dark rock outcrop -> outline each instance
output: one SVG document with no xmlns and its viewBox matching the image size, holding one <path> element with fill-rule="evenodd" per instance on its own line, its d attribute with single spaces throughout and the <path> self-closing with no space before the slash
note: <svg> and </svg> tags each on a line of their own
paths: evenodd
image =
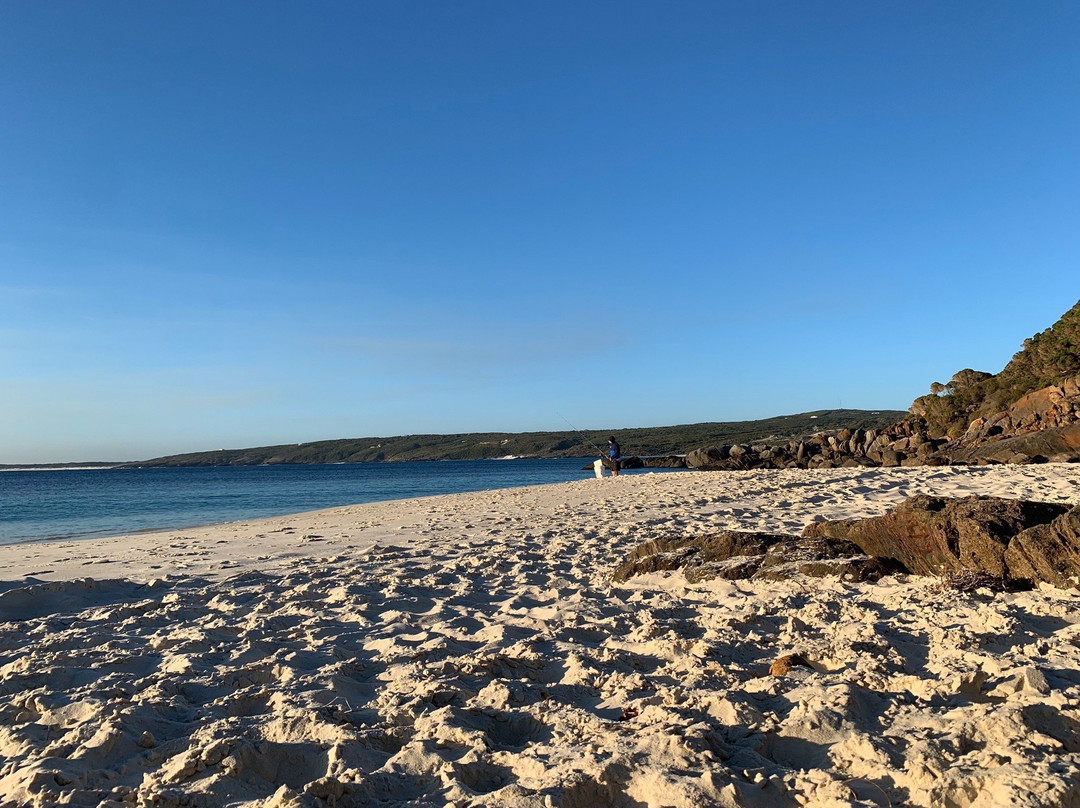
<svg viewBox="0 0 1080 808">
<path fill-rule="evenodd" d="M 887 515 L 865 519 L 812 523 L 805 528 L 801 537 L 742 531 L 724 531 L 694 538 L 649 541 L 634 549 L 612 575 L 617 583 L 647 572 L 681 570 L 690 583 L 717 577 L 732 580 L 783 580 L 798 574 L 813 577 L 836 576 L 852 582 L 875 581 L 890 573 L 907 572 L 923 575 L 982 574 L 993 576 L 1006 590 L 1041 581 L 1063 588 L 1080 586 L 1080 510 L 1067 505 L 983 496 L 948 498 L 921 495 L 908 499 Z"/>
<path fill-rule="evenodd" d="M 686 462 L 684 457 L 677 455 L 665 455 L 650 457 L 626 456 L 617 461 L 619 470 L 650 468 L 686 468 Z M 598 458 L 606 470 L 611 471 L 615 463 L 609 458 Z M 593 471 L 595 460 L 581 467 L 583 471 Z"/>
<path fill-rule="evenodd" d="M 729 457 L 728 451 L 729 447 L 719 447 L 711 446 L 693 450 L 687 453 L 685 460 L 687 467 L 691 468 L 706 469 L 712 468 Z"/>
<path fill-rule="evenodd" d="M 733 557 L 750 557 L 762 555 L 768 543 L 782 540 L 789 537 L 738 531 L 724 531 L 693 539 L 665 539 L 648 541 L 631 551 L 626 560 L 613 572 L 613 581 L 622 582 L 636 575 L 652 572 L 679 569 L 687 566 L 729 559 Z"/>
<path fill-rule="evenodd" d="M 1048 524 L 1034 526 L 1014 537 L 1005 554 L 1005 559 L 1010 575 L 1050 583 L 1061 588 L 1076 587 L 1080 584 L 1080 508 L 1074 508 L 1056 518 Z"/>
<path fill-rule="evenodd" d="M 826 539 L 814 539 L 790 537 L 786 540 L 769 546 L 761 559 L 760 567 L 750 576 L 753 580 L 785 580 L 797 573 L 810 577 L 836 577 L 851 582 L 876 581 L 885 575 L 904 571 L 901 565 L 890 559 L 872 556 L 862 553 L 858 547 L 849 542 Z"/>
<path fill-rule="evenodd" d="M 821 433 L 809 438 L 775 445 L 740 445 L 703 447 L 689 452 L 686 457 L 686 467 L 702 470 L 727 470 L 861 467 L 936 464 L 945 462 L 932 454 L 945 440 L 933 440 L 918 432 L 908 423 L 902 422 L 885 431 L 845 429 L 833 434 Z"/>
<path fill-rule="evenodd" d="M 887 515 L 860 520 L 842 520 L 809 524 L 802 534 L 807 537 L 825 537 L 853 542 L 866 554 L 894 559 L 915 574 L 937 574 L 973 570 L 1010 578 L 1032 578 L 1054 582 L 1063 578 L 1045 574 L 1045 569 L 1056 564 L 1080 570 L 1080 543 L 1071 551 L 1070 521 L 1052 535 L 1060 538 L 1061 548 L 1047 553 L 1048 541 L 1041 532 L 1029 533 L 1039 526 L 1047 527 L 1071 509 L 1066 505 L 982 496 L 951 499 L 921 495 L 907 500 Z"/>
<path fill-rule="evenodd" d="M 1032 431 L 1010 437 L 1006 431 L 1002 436 L 985 439 L 965 440 L 947 449 L 945 455 L 950 462 L 968 464 L 1060 462 L 1075 462 L 1080 459 L 1080 421 L 1069 425 Z"/>
<path fill-rule="evenodd" d="M 743 470 L 767 468 L 830 468 L 872 466 L 889 467 L 935 465 L 1005 464 L 1080 461 L 1080 393 L 1066 395 L 1080 381 L 1045 389 L 1026 397 L 1012 409 L 986 419 L 977 419 L 961 439 L 932 438 L 927 424 L 917 417 L 911 417 L 881 431 L 842 430 L 832 434 L 823 433 L 804 440 L 771 446 L 751 446 L 739 445 L 699 448 L 688 453 L 685 460 L 687 467 L 702 470 Z"/>
<path fill-rule="evenodd" d="M 641 459 L 645 468 L 687 468 L 686 458 L 678 455 L 665 455 L 663 456 L 642 457 Z"/>
<path fill-rule="evenodd" d="M 616 461 L 608 457 L 601 458 L 604 468 L 610 471 L 616 468 L 620 470 L 635 469 L 640 469 L 645 467 L 645 462 L 639 456 L 623 456 Z M 593 467 L 590 465 L 585 467 L 587 470 Z"/>
<path fill-rule="evenodd" d="M 630 553 L 626 560 L 612 575 L 617 583 L 647 572 L 682 569 L 688 581 L 695 582 L 717 577 L 732 580 L 782 580 L 800 574 L 812 577 L 837 576 L 849 581 L 875 581 L 889 573 L 902 571 L 900 565 L 890 560 L 868 556 L 851 542 L 829 538 L 800 538 L 792 536 L 736 531 L 724 531 L 691 539 L 655 540 L 644 543 Z"/>
</svg>

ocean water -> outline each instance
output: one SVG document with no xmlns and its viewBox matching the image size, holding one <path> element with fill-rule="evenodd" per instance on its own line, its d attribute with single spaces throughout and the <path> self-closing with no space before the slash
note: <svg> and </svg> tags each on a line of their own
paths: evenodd
<svg viewBox="0 0 1080 808">
<path fill-rule="evenodd" d="M 180 528 L 222 522 L 272 516 L 359 503 L 580 480 L 594 475 L 582 469 L 592 458 L 500 460 L 185 468 L 87 469 L 0 472 L 0 545 L 54 538 L 95 537 Z"/>
</svg>

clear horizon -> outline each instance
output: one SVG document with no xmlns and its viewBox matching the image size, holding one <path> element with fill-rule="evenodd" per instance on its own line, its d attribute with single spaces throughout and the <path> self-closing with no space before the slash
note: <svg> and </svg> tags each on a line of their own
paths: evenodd
<svg viewBox="0 0 1080 808">
<path fill-rule="evenodd" d="M 13 5 L 0 29 L 0 373 L 0 464 L 133 460 L 189 452 L 378 435 L 564 431 L 564 416 L 584 431 L 753 419 L 824 409 L 902 409 L 963 367 L 998 372 L 1022 346 L 1076 303 L 1080 110 L 1080 7 L 1067 3 L 859 4 L 568 4 L 188 3 L 178 7 L 104 1 L 86 6 Z"/>
</svg>

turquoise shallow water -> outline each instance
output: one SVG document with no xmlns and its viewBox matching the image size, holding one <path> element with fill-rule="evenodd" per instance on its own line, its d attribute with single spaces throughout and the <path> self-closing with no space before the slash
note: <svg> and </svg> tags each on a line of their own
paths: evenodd
<svg viewBox="0 0 1080 808">
<path fill-rule="evenodd" d="M 0 473 L 0 545 L 53 538 L 92 537 L 177 528 L 298 512 L 358 503 L 561 482 L 589 478 L 593 472 L 581 470 L 590 458 L 533 460 L 502 460 L 259 466 L 208 468 L 91 469 L 42 471 L 9 471 Z"/>
</svg>

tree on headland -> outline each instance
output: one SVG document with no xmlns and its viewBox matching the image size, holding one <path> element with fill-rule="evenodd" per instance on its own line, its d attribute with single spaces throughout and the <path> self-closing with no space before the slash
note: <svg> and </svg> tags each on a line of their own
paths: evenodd
<svg viewBox="0 0 1080 808">
<path fill-rule="evenodd" d="M 962 435 L 972 421 L 1004 410 L 1027 394 L 1080 375 L 1080 300 L 1050 328 L 1027 340 L 1002 371 L 996 375 L 968 368 L 957 372 L 946 385 L 935 381 L 930 388 L 930 394 L 919 398 L 912 404 L 911 413 L 926 420 L 930 436 L 956 438 Z"/>
</svg>

